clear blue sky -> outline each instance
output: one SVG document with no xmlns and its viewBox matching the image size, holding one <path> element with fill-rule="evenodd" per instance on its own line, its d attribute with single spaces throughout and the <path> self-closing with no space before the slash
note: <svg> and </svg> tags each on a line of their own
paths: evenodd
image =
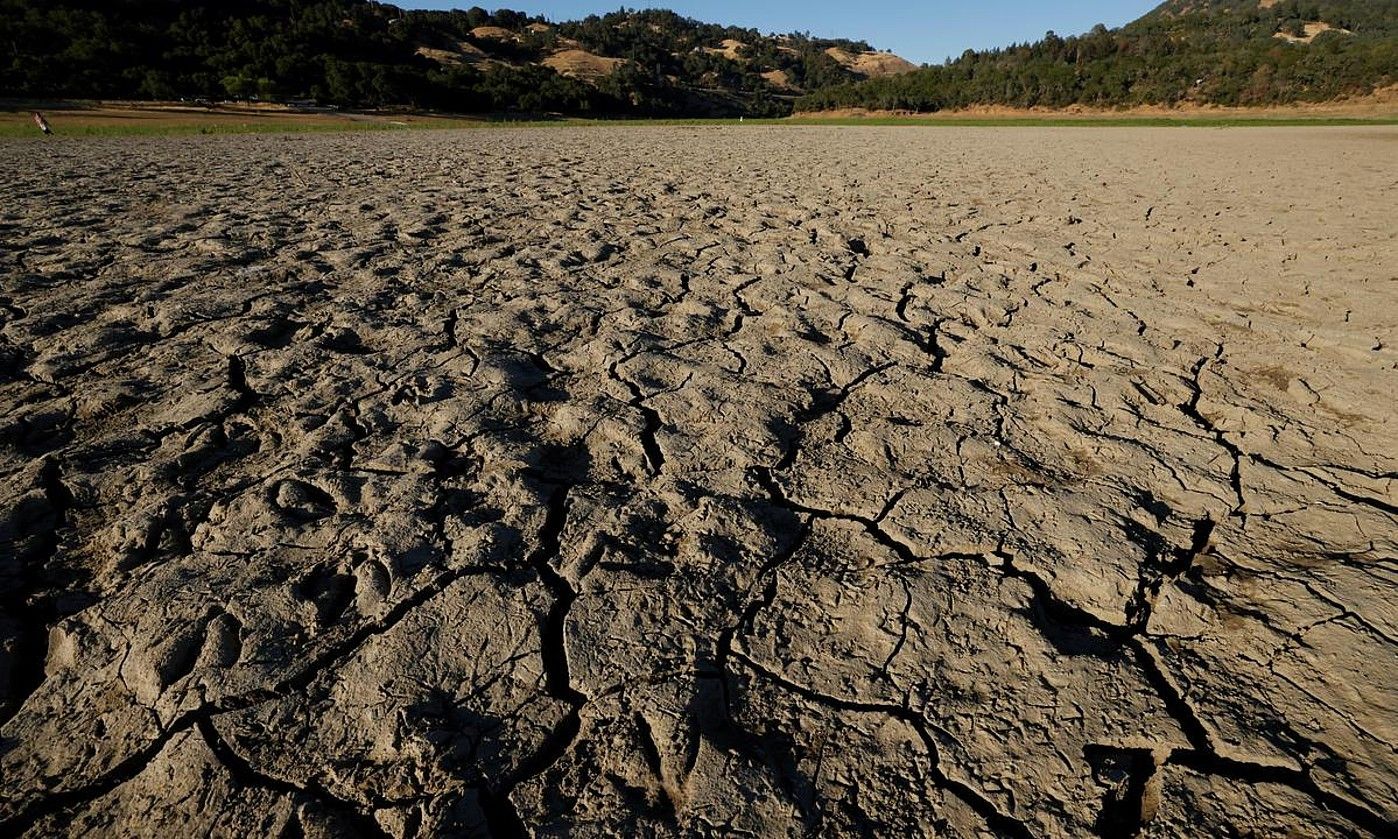
<svg viewBox="0 0 1398 839">
<path fill-rule="evenodd" d="M 915 63 L 938 63 L 969 48 L 988 48 L 1037 39 L 1050 29 L 1063 36 L 1085 32 L 1098 22 L 1114 28 L 1136 18 L 1157 5 L 1161 0 L 1068 0 L 1061 2 L 1038 0 L 928 0 L 921 2 L 886 0 L 711 0 L 704 2 L 669 0 L 654 3 L 599 0 L 508 0 L 498 3 L 473 0 L 394 0 L 398 5 L 413 8 L 509 8 L 561 21 L 614 11 L 622 6 L 668 8 L 686 16 L 713 23 L 754 28 L 766 32 L 808 31 L 816 37 L 842 37 L 866 40 L 878 49 L 891 50 Z"/>
</svg>

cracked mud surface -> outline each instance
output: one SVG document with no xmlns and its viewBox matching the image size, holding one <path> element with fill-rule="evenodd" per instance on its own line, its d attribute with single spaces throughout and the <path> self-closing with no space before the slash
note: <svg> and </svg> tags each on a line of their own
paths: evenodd
<svg viewBox="0 0 1398 839">
<path fill-rule="evenodd" d="M 0 539 L 0 834 L 286 835 L 903 834 L 975 836 L 1382 835 L 1398 820 L 1398 415 L 1398 246 L 1390 204 L 1398 179 L 1398 129 L 670 129 L 648 128 L 8 144 L 0 168 L 8 199 L 0 210 Z"/>
</svg>

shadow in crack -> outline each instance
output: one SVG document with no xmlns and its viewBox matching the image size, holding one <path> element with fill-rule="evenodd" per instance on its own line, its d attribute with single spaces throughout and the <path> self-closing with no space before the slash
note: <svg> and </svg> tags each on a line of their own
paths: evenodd
<svg viewBox="0 0 1398 839">
<path fill-rule="evenodd" d="M 1057 601 L 1047 603 L 1037 597 L 1026 614 L 1036 628 L 1058 653 L 1066 655 L 1086 655 L 1104 659 L 1115 659 L 1125 655 L 1120 642 L 1078 616 L 1079 608 Z"/>
<path fill-rule="evenodd" d="M 87 566 L 77 544 L 69 512 L 78 502 L 63 480 L 63 469 L 56 460 L 45 460 L 36 477 L 36 485 L 0 516 L 0 544 L 10 548 L 0 554 L 0 724 L 7 722 L 45 681 L 51 628 L 59 622 L 97 602 L 92 569 Z"/>
<path fill-rule="evenodd" d="M 515 355 L 500 357 L 493 361 L 511 388 L 529 401 L 548 403 L 565 401 L 568 397 L 568 392 L 554 383 L 560 373 L 549 364 L 541 353 L 520 353 Z"/>
<path fill-rule="evenodd" d="M 786 508 L 765 502 L 752 502 L 743 510 L 771 539 L 770 546 L 749 591 L 736 593 L 741 598 L 738 604 L 739 621 L 719 634 L 712 649 L 701 647 L 696 653 L 696 689 L 685 710 L 693 731 L 693 751 L 686 756 L 687 770 L 693 767 L 700 739 L 711 743 L 718 751 L 736 754 L 755 766 L 763 767 L 800 815 L 808 831 L 815 831 L 821 822 L 820 799 L 812 779 L 799 769 L 804 756 L 792 735 L 768 723 L 759 730 L 746 723 L 745 718 L 766 719 L 764 712 L 744 714 L 744 707 L 752 687 L 752 673 L 733 670 L 731 659 L 736 638 L 749 628 L 754 615 L 775 596 L 775 571 L 794 556 L 804 542 L 809 530 L 806 518 Z M 738 551 L 732 559 L 739 564 L 745 559 Z"/>
<path fill-rule="evenodd" d="M 1084 756 L 1091 767 L 1094 779 L 1106 789 L 1101 809 L 1094 826 L 1098 835 L 1104 839 L 1128 839 L 1139 836 L 1144 826 L 1153 816 L 1159 804 L 1158 782 L 1152 784 L 1158 768 L 1154 754 L 1148 749 L 1115 747 L 1088 743 L 1084 748 Z"/>
<path fill-rule="evenodd" d="M 502 735 L 508 724 L 503 718 L 472 709 L 469 697 L 459 697 L 440 687 L 430 686 L 418 700 L 404 710 L 404 726 L 409 736 L 419 738 L 431 746 L 433 762 L 445 773 L 473 785 L 483 783 L 492 784 L 512 771 L 511 756 L 514 751 L 510 744 L 502 742 Z"/>
<path fill-rule="evenodd" d="M 252 322 L 255 326 L 247 330 L 245 337 L 249 343 L 267 349 L 283 349 L 291 345 L 304 328 L 311 327 L 310 323 L 296 320 L 292 318 L 276 315 L 268 315 Z"/>
<path fill-rule="evenodd" d="M 791 735 L 775 727 L 753 730 L 740 723 L 734 708 L 752 688 L 750 674 L 724 673 L 716 676 L 702 671 L 686 711 L 696 736 L 691 738 L 696 751 L 701 739 L 708 742 L 719 752 L 735 755 L 751 764 L 764 769 L 783 795 L 799 813 L 808 830 L 815 830 L 820 822 L 820 797 L 812 779 L 799 769 L 805 756 Z M 687 762 L 692 764 L 696 755 L 686 755 Z"/>
<path fill-rule="evenodd" d="M 564 444 L 547 443 L 536 447 L 529 453 L 527 461 L 534 476 L 550 484 L 572 486 L 585 482 L 592 468 L 593 458 L 585 442 L 580 440 Z"/>
<path fill-rule="evenodd" d="M 26 458 L 37 459 L 68 444 L 73 439 L 72 412 L 55 409 L 34 411 L 18 417 L 15 421 L 0 429 L 0 447 L 13 449 Z M 12 365 L 4 350 L 0 347 L 0 371 L 19 370 L 22 365 L 17 361 Z M 6 372 L 0 372 L 0 383 L 9 380 L 17 381 L 19 377 L 8 378 Z"/>
</svg>

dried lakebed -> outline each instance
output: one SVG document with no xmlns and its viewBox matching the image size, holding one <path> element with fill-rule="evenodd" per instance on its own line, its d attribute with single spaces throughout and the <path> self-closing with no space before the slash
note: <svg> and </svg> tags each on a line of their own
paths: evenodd
<svg viewBox="0 0 1398 839">
<path fill-rule="evenodd" d="M 1391 203 L 1398 180 L 1398 129 L 879 129 L 726 127 L 508 130 L 409 134 L 9 143 L 0 157 L 0 372 L 3 565 L 0 569 L 0 833 L 190 835 L 844 834 L 981 836 L 1390 835 L 1398 813 L 1398 414 L 1398 249 Z"/>
</svg>

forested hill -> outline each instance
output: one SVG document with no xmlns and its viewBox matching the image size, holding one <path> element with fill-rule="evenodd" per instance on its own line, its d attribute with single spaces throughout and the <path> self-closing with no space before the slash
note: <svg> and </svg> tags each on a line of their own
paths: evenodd
<svg viewBox="0 0 1398 839">
<path fill-rule="evenodd" d="M 363 107 L 402 106 L 464 112 L 510 111 L 653 115 L 775 115 L 789 113 L 797 95 L 880 75 L 914 70 L 913 65 L 860 41 L 817 39 L 798 33 L 773 37 L 753 30 L 702 23 L 665 11 L 621 12 L 558 24 L 509 10 L 415 11 L 363 0 L 0 0 L 0 98 L 224 99 L 313 100 L 322 104 Z"/>
<path fill-rule="evenodd" d="M 1398 82 L 1398 0 L 1170 0 L 1119 30 L 1098 26 L 1088 33 L 1067 38 L 1050 33 L 1037 42 L 984 51 L 968 51 L 956 59 L 895 78 L 877 79 L 810 92 L 797 103 L 799 111 L 852 107 L 925 112 L 985 105 L 1032 107 L 1163 105 L 1191 104 L 1262 105 L 1320 101 L 1369 92 Z"/>
</svg>

